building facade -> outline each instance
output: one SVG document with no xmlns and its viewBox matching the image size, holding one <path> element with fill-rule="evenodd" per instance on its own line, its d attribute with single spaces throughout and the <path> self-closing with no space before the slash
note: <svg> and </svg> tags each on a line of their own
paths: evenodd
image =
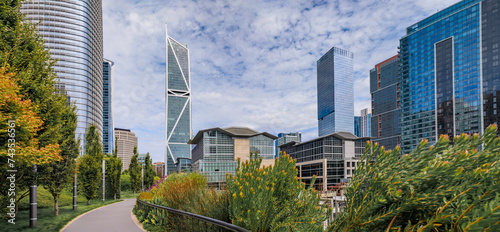
<svg viewBox="0 0 500 232">
<path fill-rule="evenodd" d="M 297 142 L 301 142 L 301 132 L 295 132 L 293 133 L 279 133 L 278 135 L 278 139 L 274 141 L 275 151 L 275 157 L 278 157 L 280 153 L 279 145 L 280 146 L 286 143 L 288 143 L 293 141 Z"/>
<path fill-rule="evenodd" d="M 257 152 L 259 157 L 262 157 L 262 166 L 274 165 L 274 151 L 273 142 L 277 137 L 266 132 L 260 133 L 251 129 L 243 127 L 229 127 L 227 128 L 212 128 L 199 131 L 195 137 L 190 142 L 190 144 L 196 144 L 192 152 L 192 162 L 193 171 L 202 173 L 207 178 L 207 182 L 213 186 L 220 186 L 225 184 L 226 180 L 226 173 L 232 173 L 234 176 L 237 166 L 238 159 L 243 162 L 249 159 L 251 152 Z"/>
<path fill-rule="evenodd" d="M 167 34 L 166 45 L 166 65 L 167 69 L 166 74 L 166 155 L 165 159 L 166 163 L 166 173 L 175 172 L 176 168 L 175 164 L 178 157 L 191 158 L 191 148 L 188 142 L 191 138 L 191 99 L 189 53 L 187 46 L 176 41 Z"/>
<path fill-rule="evenodd" d="M 316 176 L 314 187 L 319 190 L 325 191 L 332 188 L 337 184 L 343 182 L 347 182 L 352 177 L 353 173 L 365 150 L 366 143 L 370 138 L 359 138 L 348 132 L 338 132 L 319 137 L 302 143 L 292 142 L 281 145 L 281 149 L 291 156 L 292 158 L 297 160 L 296 166 L 298 170 L 298 176 L 308 187 L 314 174 Z"/>
<path fill-rule="evenodd" d="M 91 124 L 95 124 L 100 134 L 103 135 L 103 36 L 102 13 L 102 0 L 66 0 L 62 1 L 48 0 L 31 0 L 22 2 L 21 12 L 26 15 L 26 19 L 37 25 L 37 31 L 43 37 L 45 47 L 49 50 L 52 59 L 58 59 L 53 67 L 58 79 L 57 88 L 61 91 L 66 93 L 70 102 L 77 106 L 77 123 L 76 136 L 81 138 L 81 152 L 85 152 L 85 138 L 86 130 Z"/>
<path fill-rule="evenodd" d="M 154 164 L 153 162 L 153 167 L 156 173 L 159 177 L 163 177 L 165 174 L 165 163 L 163 162 L 155 162 Z"/>
<path fill-rule="evenodd" d="M 146 164 L 145 160 L 146 162 L 146 158 L 148 154 L 149 153 L 139 153 L 137 158 L 138 162 L 142 168 L 143 167 L 144 167 L 145 163 Z"/>
<path fill-rule="evenodd" d="M 371 125 L 371 135 L 373 142 L 377 143 L 387 149 L 393 149 L 401 143 L 401 139 L 400 116 L 401 112 L 400 105 L 400 85 L 399 66 L 400 64 L 399 55 L 396 55 L 376 65 L 370 72 L 370 86 L 372 110 Z"/>
<path fill-rule="evenodd" d="M 113 90 L 113 67 L 114 63 L 110 60 L 104 59 L 103 66 L 103 135 L 103 154 L 112 154 L 114 147 L 114 133 L 113 112 L 112 108 Z"/>
<path fill-rule="evenodd" d="M 354 116 L 354 135 L 358 137 L 360 136 L 361 132 L 361 127 L 360 129 L 361 123 L 361 117 L 359 116 Z"/>
<path fill-rule="evenodd" d="M 500 23 L 500 4 L 498 0 L 463 0 L 407 28 L 406 34 L 400 41 L 401 83 L 401 142 L 403 152 L 408 153 L 423 139 L 429 140 L 430 144 L 434 144 L 440 135 L 447 135 L 451 138 L 462 133 L 477 133 L 481 134 L 488 125 L 500 122 L 496 103 L 500 88 L 499 53 Z"/>
<path fill-rule="evenodd" d="M 361 115 L 359 118 L 359 134 L 355 135 L 358 137 L 370 137 L 371 135 L 371 110 L 368 108 L 364 108 L 366 109 L 361 110 Z"/>
<path fill-rule="evenodd" d="M 317 93 L 318 115 L 318 130 L 319 136 L 341 131 L 354 133 L 354 126 L 353 122 L 354 112 L 354 91 L 353 60 L 353 53 L 343 49 L 333 47 L 317 61 Z"/>
<path fill-rule="evenodd" d="M 122 170 L 123 171 L 128 169 L 131 161 L 131 159 L 134 154 L 133 152 L 134 148 L 138 146 L 138 138 L 134 135 L 136 134 L 132 132 L 128 129 L 115 128 L 115 133 L 117 144 L 117 149 L 118 151 L 117 156 L 121 159 L 123 163 Z"/>
</svg>

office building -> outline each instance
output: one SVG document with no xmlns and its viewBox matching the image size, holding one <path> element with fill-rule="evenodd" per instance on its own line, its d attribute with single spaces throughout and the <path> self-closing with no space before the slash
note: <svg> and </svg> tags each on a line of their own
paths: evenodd
<svg viewBox="0 0 500 232">
<path fill-rule="evenodd" d="M 278 139 L 274 141 L 275 151 L 275 157 L 278 157 L 280 153 L 279 145 L 280 146 L 286 143 L 288 143 L 293 141 L 297 142 L 301 142 L 301 132 L 295 132 L 293 133 L 279 133 L 278 135 Z"/>
<path fill-rule="evenodd" d="M 245 127 L 236 127 L 220 128 L 216 127 L 199 131 L 196 135 L 189 143 L 196 144 L 192 152 L 192 158 L 191 163 L 194 171 L 202 173 L 207 179 L 208 185 L 220 187 L 226 183 L 226 173 L 232 173 L 234 176 L 237 166 L 237 160 L 239 159 L 243 162 L 249 159 L 251 152 L 257 152 L 259 157 L 263 158 L 261 166 L 265 166 L 274 165 L 274 153 L 273 142 L 277 137 L 266 132 L 261 133 Z"/>
<path fill-rule="evenodd" d="M 318 132 L 320 136 L 342 131 L 354 133 L 354 124 L 353 120 L 354 114 L 354 91 L 353 60 L 353 53 L 343 49 L 333 47 L 317 61 L 317 93 L 318 115 Z"/>
<path fill-rule="evenodd" d="M 187 46 L 176 41 L 167 34 L 166 45 L 166 65 L 167 69 L 166 76 L 166 155 L 165 159 L 166 163 L 166 174 L 176 171 L 175 163 L 178 157 L 191 158 L 191 148 L 188 142 L 191 138 L 191 100 L 189 54 Z"/>
<path fill-rule="evenodd" d="M 153 167 L 157 175 L 157 176 L 162 177 L 165 175 L 165 163 L 163 162 L 155 162 L 154 164 L 153 162 Z"/>
<path fill-rule="evenodd" d="M 368 108 L 364 108 L 366 109 L 361 110 L 361 116 L 359 116 L 359 130 L 358 134 L 355 135 L 358 137 L 370 137 L 371 135 L 371 127 L 370 129 L 371 121 L 371 110 Z"/>
<path fill-rule="evenodd" d="M 67 0 L 63 1 L 47 0 L 31 0 L 22 2 L 21 12 L 26 15 L 26 19 L 34 23 L 38 32 L 44 40 L 44 45 L 49 51 L 53 59 L 57 61 L 53 67 L 58 79 L 57 87 L 61 91 L 66 93 L 70 102 L 77 106 L 77 123 L 76 136 L 81 138 L 81 152 L 85 152 L 85 136 L 87 128 L 92 124 L 96 125 L 100 135 L 103 135 L 103 40 L 102 7 L 101 0 Z"/>
<path fill-rule="evenodd" d="M 302 143 L 292 142 L 280 146 L 282 150 L 289 154 L 292 158 L 297 160 L 296 166 L 298 170 L 298 176 L 308 187 L 314 174 L 317 177 L 314 185 L 317 190 L 325 191 L 332 188 L 337 184 L 342 182 L 347 183 L 352 176 L 354 171 L 360 161 L 365 149 L 366 143 L 370 138 L 359 138 L 348 132 L 337 132 L 331 134 L 319 137 Z"/>
<path fill-rule="evenodd" d="M 500 22 L 500 2 L 496 0 L 463 0 L 407 28 L 406 34 L 400 41 L 401 83 L 401 144 L 403 152 L 408 153 L 423 139 L 427 139 L 430 144 L 434 144 L 440 135 L 447 135 L 451 138 L 462 133 L 477 133 L 481 134 L 488 125 L 499 122 L 497 104 L 500 87 L 499 45 L 500 33 L 498 29 Z"/>
<path fill-rule="evenodd" d="M 400 89 L 399 66 L 399 56 L 396 55 L 376 65 L 370 72 L 370 86 L 372 110 L 371 125 L 371 136 L 373 142 L 385 147 L 387 149 L 393 149 L 400 144 L 401 140 L 400 119 Z"/>
<path fill-rule="evenodd" d="M 104 59 L 103 66 L 103 135 L 103 154 L 112 154 L 114 147 L 114 134 L 113 113 L 112 109 L 113 85 L 113 67 L 114 63 L 110 60 Z"/>
<path fill-rule="evenodd" d="M 358 137 L 360 136 L 361 132 L 360 125 L 361 127 L 361 117 L 359 116 L 354 116 L 354 135 Z"/>
<path fill-rule="evenodd" d="M 117 148 L 118 152 L 117 155 L 122 161 L 123 162 L 122 171 L 127 170 L 129 167 L 131 159 L 134 154 L 134 152 L 133 154 L 134 148 L 138 146 L 138 138 L 134 135 L 136 134 L 132 132 L 128 129 L 115 128 L 115 134 L 117 142 Z"/>
</svg>

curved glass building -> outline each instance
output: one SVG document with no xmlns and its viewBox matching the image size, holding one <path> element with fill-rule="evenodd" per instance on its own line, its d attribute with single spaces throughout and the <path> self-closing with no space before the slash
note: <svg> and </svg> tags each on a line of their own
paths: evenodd
<svg viewBox="0 0 500 232">
<path fill-rule="evenodd" d="M 81 137 L 81 147 L 85 147 L 85 134 L 87 126 L 95 123 L 102 136 L 103 120 L 103 37 L 102 14 L 102 0 L 28 0 L 22 4 L 21 12 L 26 15 L 26 19 L 37 25 L 37 30 L 45 41 L 45 46 L 49 51 L 52 58 L 57 60 L 54 69 L 59 80 L 57 88 L 67 93 L 69 100 L 77 106 L 78 121 L 76 135 Z"/>
</svg>

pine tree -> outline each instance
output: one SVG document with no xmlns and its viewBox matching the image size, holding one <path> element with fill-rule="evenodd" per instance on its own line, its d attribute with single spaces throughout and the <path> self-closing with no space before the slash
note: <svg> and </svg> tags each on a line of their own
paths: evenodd
<svg viewBox="0 0 500 232">
<path fill-rule="evenodd" d="M 131 187 L 134 194 L 139 190 L 141 189 L 141 180 L 142 176 L 141 169 L 142 168 L 138 162 L 138 158 L 137 147 L 134 147 L 134 155 L 132 156 L 129 168 Z"/>
<path fill-rule="evenodd" d="M 80 158 L 79 167 L 78 165 L 79 176 L 78 180 L 79 180 L 82 191 L 87 200 L 87 203 L 90 204 L 90 200 L 95 198 L 98 194 L 102 176 L 102 159 L 103 161 L 102 146 L 99 134 L 95 125 L 90 125 L 87 130 L 86 137 L 85 153 L 84 156 Z"/>
</svg>

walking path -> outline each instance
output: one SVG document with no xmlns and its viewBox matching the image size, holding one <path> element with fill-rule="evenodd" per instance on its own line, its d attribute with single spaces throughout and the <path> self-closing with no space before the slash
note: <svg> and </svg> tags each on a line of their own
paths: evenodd
<svg viewBox="0 0 500 232">
<path fill-rule="evenodd" d="M 136 199 L 126 199 L 126 200 L 96 209 L 83 215 L 71 223 L 62 231 L 65 232 L 104 232 L 140 232 L 144 231 L 140 229 L 133 220 L 131 212 L 135 204 Z"/>
</svg>

